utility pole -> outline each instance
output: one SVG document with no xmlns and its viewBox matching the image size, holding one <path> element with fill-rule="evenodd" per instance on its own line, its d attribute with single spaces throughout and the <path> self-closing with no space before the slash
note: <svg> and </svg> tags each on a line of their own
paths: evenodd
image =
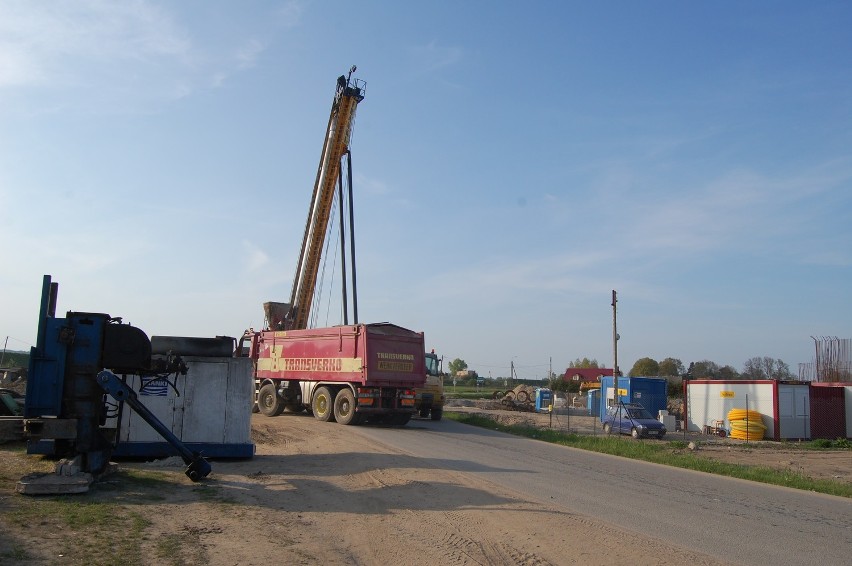
<svg viewBox="0 0 852 566">
<path fill-rule="evenodd" d="M 613 325 L 613 386 L 614 404 L 617 408 L 619 404 L 618 385 L 618 349 L 617 344 L 619 337 L 617 330 L 617 294 L 615 290 L 612 290 L 612 297 Z"/>
<path fill-rule="evenodd" d="M 7 348 L 9 336 L 7 336 L 5 340 L 2 356 L 0 356 L 0 368 L 4 367 L 3 366 L 3 362 L 5 358 L 5 355 Z"/>
</svg>

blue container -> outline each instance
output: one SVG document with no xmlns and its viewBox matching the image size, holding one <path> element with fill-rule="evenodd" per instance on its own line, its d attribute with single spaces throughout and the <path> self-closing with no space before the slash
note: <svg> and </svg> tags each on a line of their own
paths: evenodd
<svg viewBox="0 0 852 566">
<path fill-rule="evenodd" d="M 553 395 L 551 389 L 542 388 L 536 389 L 535 402 L 535 410 L 538 412 L 545 412 L 549 411 L 549 408 L 552 403 Z"/>
<path fill-rule="evenodd" d="M 599 404 L 599 416 L 605 414 L 606 407 L 610 405 L 609 401 L 617 397 L 618 401 L 625 403 L 636 403 L 641 405 L 646 409 L 656 418 L 660 410 L 667 410 L 667 379 L 658 377 L 618 377 L 619 396 L 611 395 L 614 378 L 610 376 L 602 376 L 601 381 L 601 394 Z"/>
<path fill-rule="evenodd" d="M 600 389 L 589 389 L 588 394 L 587 402 L 588 414 L 591 416 L 600 416 L 601 402 L 600 404 L 601 393 Z"/>
</svg>

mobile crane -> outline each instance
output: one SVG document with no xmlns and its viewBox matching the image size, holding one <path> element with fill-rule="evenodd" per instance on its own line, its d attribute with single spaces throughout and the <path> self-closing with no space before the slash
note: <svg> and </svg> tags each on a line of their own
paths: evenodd
<svg viewBox="0 0 852 566">
<path fill-rule="evenodd" d="M 264 302 L 265 329 L 259 332 L 247 330 L 237 347 L 237 355 L 249 355 L 255 362 L 256 408 L 266 416 L 277 416 L 286 408 L 295 412 L 308 410 L 320 421 L 334 420 L 342 424 L 357 424 L 366 420 L 379 420 L 399 425 L 406 424 L 414 412 L 415 388 L 422 386 L 426 378 L 424 343 L 424 335 L 389 323 L 361 324 L 358 320 L 354 251 L 351 153 L 349 147 L 356 108 L 365 96 L 365 82 L 352 77 L 354 65 L 347 75 L 338 77 L 289 303 Z M 345 251 L 342 256 L 343 302 L 343 325 L 329 328 L 309 328 L 309 319 L 324 245 L 336 191 L 339 197 L 341 218 L 341 247 L 345 250 L 343 161 L 346 157 L 349 211 L 350 253 L 352 268 L 352 301 L 354 324 L 350 325 L 348 319 Z"/>
</svg>

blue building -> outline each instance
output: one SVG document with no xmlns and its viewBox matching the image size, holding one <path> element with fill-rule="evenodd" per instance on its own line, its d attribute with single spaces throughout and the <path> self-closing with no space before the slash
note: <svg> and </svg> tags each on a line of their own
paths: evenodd
<svg viewBox="0 0 852 566">
<path fill-rule="evenodd" d="M 638 403 L 646 409 L 656 418 L 661 410 L 667 410 L 667 379 L 659 377 L 633 377 L 627 376 L 618 378 L 618 396 L 613 390 L 614 377 L 605 375 L 601 380 L 600 409 L 599 416 L 603 416 L 608 406 L 616 404 L 616 400 L 623 403 Z"/>
</svg>

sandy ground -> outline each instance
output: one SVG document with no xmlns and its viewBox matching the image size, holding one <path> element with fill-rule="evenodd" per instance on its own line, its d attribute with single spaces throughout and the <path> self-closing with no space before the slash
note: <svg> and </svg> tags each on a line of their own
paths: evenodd
<svg viewBox="0 0 852 566">
<path fill-rule="evenodd" d="M 192 484 L 182 473 L 183 464 L 177 458 L 157 463 L 135 463 L 122 466 L 164 473 L 167 481 L 132 488 L 140 493 L 116 495 L 109 490 L 96 488 L 82 498 L 117 499 L 120 509 L 143 516 L 149 523 L 144 530 L 141 564 L 206 564 L 217 565 L 318 564 L 382 565 L 387 564 L 473 565 L 622 564 L 717 564 L 712 558 L 595 520 L 577 510 L 546 506 L 506 489 L 456 471 L 412 464 L 409 457 L 365 440 L 334 423 L 319 423 L 307 416 L 253 417 L 252 428 L 258 454 L 251 460 L 214 462 L 214 473 L 202 484 Z M 66 564 L 91 564 L 84 552 L 61 532 L 63 527 L 49 521 L 34 531 L 0 519 L 0 557 L 11 544 L 25 545 L 28 559 L 23 564 L 52 564 L 61 561 Z M 849 478 L 852 465 L 847 452 L 835 461 L 818 454 L 753 447 L 747 451 L 704 443 L 699 453 L 721 459 L 736 457 L 784 468 L 803 468 L 811 475 Z M 550 426 L 549 416 L 501 411 L 496 417 Z M 1 493 L 0 510 L 15 508 L 17 494 Z M 571 428 L 595 424 L 571 414 Z M 17 456 L 23 462 L 36 457 Z M 164 546 L 168 539 L 177 544 Z"/>
<path fill-rule="evenodd" d="M 309 417 L 265 418 L 255 414 L 252 426 L 258 454 L 251 462 L 216 463 L 216 483 L 223 494 L 240 501 L 240 514 L 204 513 L 200 526 L 208 535 L 202 537 L 207 562 L 214 565 L 249 564 L 407 564 L 476 565 L 620 564 L 631 562 L 665 564 L 715 564 L 710 558 L 633 533 L 615 529 L 578 513 L 544 506 L 464 473 L 403 463 L 408 457 L 352 436 L 334 423 L 317 423 Z M 165 504 L 158 513 L 157 529 L 169 530 L 186 510 Z M 600 549 L 608 549 L 605 558 Z"/>
<path fill-rule="evenodd" d="M 576 510 L 552 508 L 461 472 L 411 463 L 410 457 L 362 439 L 336 423 L 319 423 L 307 416 L 265 417 L 253 414 L 253 434 L 258 455 L 249 461 L 214 461 L 214 473 L 203 484 L 193 484 L 182 474 L 182 462 L 121 464 L 128 467 L 165 473 L 170 483 L 133 487 L 134 494 L 96 488 L 79 498 L 115 498 L 127 514 L 140 514 L 151 523 L 144 529 L 142 564 L 209 564 L 213 565 L 326 564 L 378 565 L 391 564 L 467 565 L 652 564 L 717 564 L 708 557 L 594 520 Z M 26 546 L 27 564 L 92 564 L 73 538 L 62 535 L 62 524 L 51 519 L 32 530 L 0 519 L 0 557 L 14 544 Z M 0 497 L 0 509 L 13 510 L 20 495 L 4 493 Z M 164 540 L 176 541 L 170 556 L 163 556 Z"/>
</svg>

